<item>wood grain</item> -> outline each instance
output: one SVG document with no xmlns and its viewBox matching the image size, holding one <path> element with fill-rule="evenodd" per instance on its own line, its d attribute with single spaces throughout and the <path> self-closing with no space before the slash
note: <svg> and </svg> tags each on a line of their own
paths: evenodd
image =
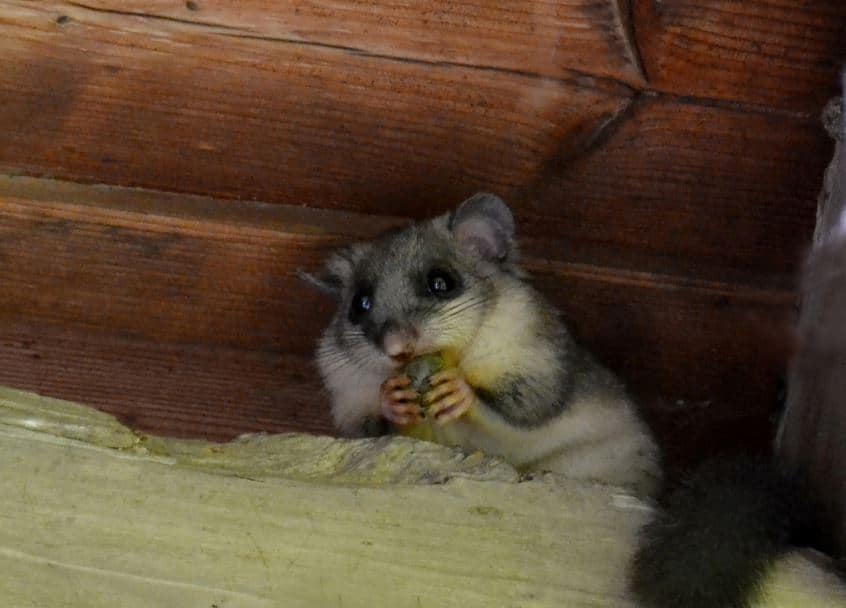
<svg viewBox="0 0 846 608">
<path fill-rule="evenodd" d="M 150 606 L 268 608 L 276 606 L 470 608 L 531 606 L 535 608 L 630 608 L 624 576 L 639 526 L 649 517 L 649 507 L 609 486 L 548 478 L 521 482 L 502 474 L 499 480 L 460 472 L 462 458 L 444 449 L 422 451 L 406 438 L 387 443 L 344 442 L 333 445 L 318 439 L 280 438 L 228 447 L 228 458 L 209 458 L 199 471 L 197 452 L 214 452 L 219 446 L 170 444 L 163 458 L 92 446 L 0 424 L 0 493 L 0 584 L 10 606 L 112 608 L 146 608 Z M 264 467 L 269 459 L 289 460 L 298 457 L 306 462 L 301 468 L 314 475 L 280 475 Z M 376 472 L 377 483 L 348 481 L 344 465 L 355 457 L 361 470 Z M 430 466 L 429 481 L 389 483 L 422 461 Z M 31 420 L 47 428 L 59 426 L 11 402 Z M 96 426 L 96 422 L 77 415 L 79 425 Z M 821 584 L 820 572 L 805 579 Z M 843 608 L 844 602 L 834 600 L 831 608 Z M 0 392 L 3 406 L 11 401 Z"/>
<path fill-rule="evenodd" d="M 0 181 L 0 283 L 0 314 L 11 319 L 30 318 L 59 327 L 76 327 L 157 341 L 210 344 L 278 352 L 312 353 L 318 330 L 330 312 L 329 302 L 296 277 L 297 269 L 318 269 L 330 249 L 357 237 L 371 236 L 399 220 L 254 203 L 234 203 L 192 197 L 13 178 Z"/>
<path fill-rule="evenodd" d="M 57 7 L 46 3 L 5 4 L 0 21 L 0 165 L 13 171 L 91 181 L 268 201 L 396 212 L 411 197 L 426 205 L 459 198 L 484 187 L 508 194 L 535 181 L 551 155 L 583 148 L 595 132 L 629 103 L 629 87 L 584 75 L 557 79 L 485 69 L 376 57 L 340 48 L 282 43 L 237 35 L 238 31 L 80 9 L 68 23 L 56 24 Z"/>
<path fill-rule="evenodd" d="M 837 90 L 838 72 L 846 54 L 846 3 L 837 1 L 797 2 L 786 0 L 709 0 L 664 0 L 633 2 L 633 12 L 638 45 L 650 86 L 658 90 L 679 95 L 746 103 L 774 110 L 817 116 L 825 103 Z"/>
<path fill-rule="evenodd" d="M 719 107 L 708 107 L 647 97 L 632 106 L 626 116 L 591 153 L 553 165 L 534 193 L 520 201 L 526 231 L 532 235 L 609 242 L 628 248 L 634 255 L 649 253 L 684 259 L 693 264 L 712 264 L 728 270 L 745 269 L 759 274 L 793 272 L 813 232 L 816 196 L 831 147 L 820 125 Z"/>
<path fill-rule="evenodd" d="M 646 282 L 640 274 L 620 271 L 586 272 L 579 267 L 536 275 L 535 283 L 561 308 L 573 334 L 625 381 L 657 435 L 670 466 L 684 466 L 710 455 L 740 449 L 748 453 L 769 448 L 775 430 L 773 423 L 782 403 L 786 364 L 792 344 L 791 329 L 795 296 L 789 291 L 753 290 L 741 285 L 685 285 L 671 278 L 652 275 Z"/>
<path fill-rule="evenodd" d="M 8 177 L 0 185 L 0 322 L 4 325 L 0 382 L 65 398 L 86 401 L 154 432 L 227 438 L 249 430 L 329 430 L 327 401 L 310 361 L 315 342 L 333 309 L 331 303 L 302 284 L 296 269 L 316 270 L 332 246 L 372 235 L 402 219 L 168 194 Z M 693 272 L 668 273 L 659 259 L 640 268 L 609 264 L 614 251 L 597 251 L 559 246 L 556 257 L 533 257 L 531 240 L 525 263 L 539 288 L 561 308 L 577 337 L 627 380 L 668 445 L 677 445 L 679 455 L 722 446 L 708 432 L 750 426 L 765 434 L 770 428 L 766 421 L 775 407 L 787 352 L 787 334 L 795 296 L 787 285 L 732 282 L 726 277 L 695 278 Z M 693 416 L 696 422 L 680 436 L 678 427 Z"/>
<path fill-rule="evenodd" d="M 224 442 L 248 432 L 302 432 L 328 434 L 334 432 L 326 399 L 311 359 L 307 356 L 244 350 L 211 345 L 166 344 L 125 337 L 116 332 L 103 333 L 38 324 L 4 322 L 0 334 L 0 383 L 69 400 L 84 400 L 92 406 L 114 415 L 126 424 L 143 432 L 180 437 L 199 437 Z M 66 327 L 72 327 L 72 320 L 66 320 Z"/>
<path fill-rule="evenodd" d="M 9 606 L 112 608 L 147 608 L 151 606 L 269 608 L 273 606 L 419 607 L 462 608 L 513 606 L 588 608 L 632 608 L 626 574 L 639 530 L 653 509 L 618 488 L 548 476 L 525 480 L 506 464 L 399 437 L 386 441 L 335 441 L 307 436 L 255 437 L 225 446 L 141 437 L 86 407 L 0 388 L 0 546 L 0 585 Z M 755 608 L 844 608 L 846 589 L 833 572 L 834 564 L 808 551 L 794 551 L 778 560 L 762 579 Z"/>
<path fill-rule="evenodd" d="M 83 2 L 49 2 L 50 10 L 84 21 L 92 18 L 91 11 L 110 14 L 114 18 L 130 17 L 148 27 L 147 21 L 170 21 L 201 28 L 222 28 L 236 35 L 287 44 L 339 47 L 353 52 L 421 62 L 459 65 L 540 75 L 555 78 L 567 78 L 573 71 L 635 83 L 642 83 L 636 55 L 627 26 L 628 4 L 617 0 L 573 0 L 563 3 L 536 0 L 518 3 L 501 0 L 471 3 L 440 0 L 417 2 L 406 1 L 389 3 L 356 0 L 280 2 L 261 0 L 233 0 L 187 3 L 171 0 L 87 0 Z"/>
<path fill-rule="evenodd" d="M 830 147 L 817 121 L 642 95 L 633 105 L 631 89 L 588 78 L 555 80 L 474 68 L 396 61 L 317 46 L 298 46 L 229 36 L 223 29 L 88 10 L 64 25 L 56 24 L 52 4 L 25 4 L 7 10 L 11 18 L 0 23 L 0 166 L 12 171 L 220 196 L 417 217 L 444 210 L 476 190 L 494 190 L 515 205 L 530 234 L 617 244 L 623 250 L 686 260 L 691 264 L 780 273 L 791 272 L 811 230 L 815 194 Z"/>
</svg>

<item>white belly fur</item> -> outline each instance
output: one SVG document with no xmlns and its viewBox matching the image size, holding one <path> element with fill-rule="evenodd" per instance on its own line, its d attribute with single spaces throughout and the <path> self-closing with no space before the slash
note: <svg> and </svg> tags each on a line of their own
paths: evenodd
<svg viewBox="0 0 846 608">
<path fill-rule="evenodd" d="M 568 409 L 552 420 L 537 428 L 524 429 L 507 424 L 500 416 L 480 403 L 461 420 L 434 429 L 436 441 L 498 456 L 525 472 L 552 471 L 573 478 L 594 480 L 631 487 L 644 494 L 651 493 L 658 478 L 659 468 L 657 448 L 630 403 L 622 399 L 608 402 L 587 398 L 572 402 Z"/>
<path fill-rule="evenodd" d="M 660 470 L 658 451 L 649 432 L 631 403 L 621 390 L 619 396 L 577 395 L 561 414 L 535 428 L 521 428 L 508 423 L 502 417 L 481 403 L 458 421 L 433 429 L 436 441 L 498 456 L 524 471 L 552 471 L 572 477 L 633 486 L 648 492 L 652 490 Z M 533 374 L 557 364 L 553 347 L 542 338 L 549 329 L 538 315 L 539 305 L 533 292 L 520 282 L 510 287 L 501 285 L 499 291 L 509 296 L 500 298 L 479 329 L 474 340 L 462 354 L 460 365 L 471 385 L 488 385 L 491 378 L 509 374 Z"/>
</svg>

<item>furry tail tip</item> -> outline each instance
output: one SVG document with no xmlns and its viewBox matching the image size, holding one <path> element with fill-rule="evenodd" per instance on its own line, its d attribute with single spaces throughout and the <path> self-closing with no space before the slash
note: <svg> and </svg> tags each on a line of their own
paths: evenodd
<svg viewBox="0 0 846 608">
<path fill-rule="evenodd" d="M 772 564 L 788 550 L 799 511 L 796 496 L 791 485 L 769 462 L 762 460 L 714 460 L 703 465 L 689 476 L 668 490 L 654 519 L 643 528 L 630 575 L 631 590 L 643 608 L 748 608 L 755 598 Z"/>
</svg>

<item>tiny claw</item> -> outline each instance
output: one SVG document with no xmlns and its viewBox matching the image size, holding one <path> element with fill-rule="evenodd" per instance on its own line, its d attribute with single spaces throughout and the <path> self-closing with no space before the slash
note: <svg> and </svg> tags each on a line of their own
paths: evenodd
<svg viewBox="0 0 846 608">
<path fill-rule="evenodd" d="M 468 411 L 472 408 L 472 404 L 470 404 L 465 406 L 448 408 L 441 411 L 435 421 L 438 425 L 443 425 L 449 422 L 456 420 L 464 415 Z"/>
<path fill-rule="evenodd" d="M 459 390 L 456 380 L 446 381 L 431 389 L 424 395 L 424 402 L 429 405 L 430 405 Z"/>
<path fill-rule="evenodd" d="M 421 409 L 417 401 L 419 394 L 415 390 L 406 388 L 412 383 L 407 376 L 398 376 L 387 379 L 381 386 L 380 404 L 381 412 L 383 417 L 394 424 L 404 426 L 419 421 L 421 414 Z"/>
<path fill-rule="evenodd" d="M 448 368 L 450 369 L 443 370 L 432 375 L 429 379 L 429 386 L 434 387 L 451 380 L 455 380 L 461 377 L 458 369 L 454 368 Z"/>
<path fill-rule="evenodd" d="M 391 391 L 390 395 L 393 401 L 401 403 L 414 402 L 415 404 L 419 397 L 419 393 L 415 390 L 399 389 Z"/>
<path fill-rule="evenodd" d="M 444 424 L 462 416 L 475 404 L 476 396 L 472 389 L 456 369 L 451 369 L 434 375 L 430 382 L 436 386 L 426 393 L 424 397 L 425 403 L 429 404 L 429 415 L 439 424 Z"/>
<path fill-rule="evenodd" d="M 406 375 L 401 375 L 388 378 L 382 385 L 382 390 L 385 391 L 392 389 L 399 388 L 404 388 L 408 387 L 411 383 L 411 379 Z"/>
</svg>

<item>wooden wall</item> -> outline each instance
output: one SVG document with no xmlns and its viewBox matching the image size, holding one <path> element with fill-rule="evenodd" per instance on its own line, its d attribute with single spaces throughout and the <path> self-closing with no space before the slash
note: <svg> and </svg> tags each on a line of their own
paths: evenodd
<svg viewBox="0 0 846 608">
<path fill-rule="evenodd" d="M 310 360 L 315 338 L 330 313 L 329 305 L 296 281 L 295 268 L 315 269 L 329 248 L 409 219 L 441 212 L 480 188 L 497 192 L 514 205 L 536 283 L 560 305 L 577 335 L 623 376 L 638 396 L 674 460 L 743 442 L 761 445 L 768 439 L 782 381 L 795 305 L 794 272 L 813 228 L 815 201 L 831 148 L 817 116 L 832 94 L 846 45 L 846 3 L 775 0 L 613 0 L 448 2 L 87 0 L 80 2 L 0 2 L 0 174 L 0 222 L 0 382 L 93 404 L 149 431 L 223 439 L 248 430 L 331 432 L 327 406 Z"/>
</svg>

